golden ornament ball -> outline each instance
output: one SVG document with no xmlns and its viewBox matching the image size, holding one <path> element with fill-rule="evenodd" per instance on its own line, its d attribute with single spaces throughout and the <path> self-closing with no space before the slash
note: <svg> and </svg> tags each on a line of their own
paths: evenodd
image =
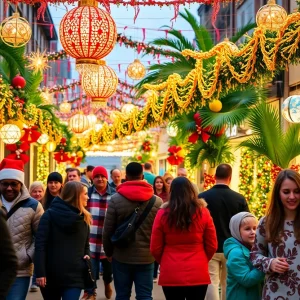
<svg viewBox="0 0 300 300">
<path fill-rule="evenodd" d="M 213 100 L 213 101 L 209 103 L 209 109 L 214 112 L 218 112 L 221 111 L 222 107 L 222 102 L 219 100 Z"/>
<path fill-rule="evenodd" d="M 83 156 L 83 152 L 81 151 L 79 151 L 75 154 L 77 154 L 77 157 L 82 158 Z"/>
</svg>

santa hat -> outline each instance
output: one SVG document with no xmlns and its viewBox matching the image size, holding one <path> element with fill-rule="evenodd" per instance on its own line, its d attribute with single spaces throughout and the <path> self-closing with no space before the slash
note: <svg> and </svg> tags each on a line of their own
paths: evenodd
<svg viewBox="0 0 300 300">
<path fill-rule="evenodd" d="M 11 179 L 16 180 L 24 184 L 24 164 L 22 160 L 16 160 L 12 159 L 4 158 L 0 164 L 0 181 L 6 179 Z"/>
<path fill-rule="evenodd" d="M 96 178 L 95 177 L 95 176 L 100 175 L 106 178 L 107 180 L 108 178 L 108 174 L 105 168 L 101 166 L 98 166 L 94 168 L 92 174 L 92 179 Z"/>
</svg>

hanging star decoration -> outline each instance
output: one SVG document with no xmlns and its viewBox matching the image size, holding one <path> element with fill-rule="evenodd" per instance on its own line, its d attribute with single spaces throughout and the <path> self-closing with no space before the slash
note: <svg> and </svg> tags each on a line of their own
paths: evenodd
<svg viewBox="0 0 300 300">
<path fill-rule="evenodd" d="M 32 69 L 34 74 L 39 73 L 37 72 L 42 72 L 50 67 L 48 64 L 48 60 L 46 54 L 46 49 L 44 52 L 40 52 L 38 49 L 37 52 L 32 52 L 30 56 L 29 58 L 28 56 L 29 63 L 28 68 Z"/>
</svg>

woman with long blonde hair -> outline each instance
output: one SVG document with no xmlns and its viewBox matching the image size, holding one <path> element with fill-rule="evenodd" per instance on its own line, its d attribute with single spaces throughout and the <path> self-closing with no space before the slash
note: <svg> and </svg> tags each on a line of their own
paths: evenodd
<svg viewBox="0 0 300 300">
<path fill-rule="evenodd" d="M 74 300 L 79 299 L 81 290 L 85 288 L 85 279 L 88 272 L 88 268 L 85 260 L 89 260 L 89 235 L 92 218 L 89 212 L 85 209 L 88 199 L 88 191 L 86 186 L 80 182 L 70 181 L 63 188 L 59 197 L 54 198 L 50 207 L 41 218 L 36 238 L 35 253 L 35 263 L 37 283 L 41 288 L 42 295 L 45 300 Z"/>
</svg>

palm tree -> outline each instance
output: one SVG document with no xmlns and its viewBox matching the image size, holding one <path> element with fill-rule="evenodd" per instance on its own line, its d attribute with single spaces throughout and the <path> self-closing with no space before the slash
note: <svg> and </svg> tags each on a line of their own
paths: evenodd
<svg viewBox="0 0 300 300">
<path fill-rule="evenodd" d="M 269 159 L 272 163 L 282 168 L 286 168 L 290 166 L 292 160 L 300 154 L 300 124 L 291 124 L 284 133 L 280 123 L 280 116 L 278 110 L 271 105 L 269 105 L 264 102 L 261 102 L 253 108 L 248 119 L 250 127 L 254 134 L 249 138 L 241 143 L 240 146 L 246 147 L 259 155 L 262 155 Z"/>
</svg>

